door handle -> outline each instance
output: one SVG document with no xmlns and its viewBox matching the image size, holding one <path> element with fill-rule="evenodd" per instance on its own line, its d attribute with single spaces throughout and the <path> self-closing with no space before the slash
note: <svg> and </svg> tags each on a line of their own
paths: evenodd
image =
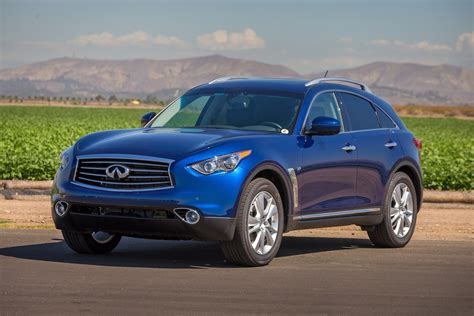
<svg viewBox="0 0 474 316">
<path fill-rule="evenodd" d="M 356 146 L 348 144 L 349 145 L 344 145 L 346 146 L 342 147 L 342 151 L 343 150 L 347 152 L 355 151 L 356 150 Z"/>
<path fill-rule="evenodd" d="M 392 141 L 388 141 L 390 142 L 385 143 L 384 147 L 385 145 L 385 147 L 390 149 L 396 147 L 397 145 L 397 143 Z"/>
</svg>

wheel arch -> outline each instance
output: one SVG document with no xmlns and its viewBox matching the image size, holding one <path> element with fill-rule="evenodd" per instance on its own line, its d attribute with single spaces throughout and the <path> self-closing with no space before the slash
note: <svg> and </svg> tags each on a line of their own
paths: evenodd
<svg viewBox="0 0 474 316">
<path fill-rule="evenodd" d="M 294 198 L 292 192 L 292 186 L 289 174 L 283 167 L 276 163 L 272 162 L 265 162 L 255 167 L 248 175 L 240 191 L 237 203 L 239 203 L 241 195 L 245 187 L 253 180 L 257 178 L 265 178 L 272 182 L 275 185 L 279 192 L 284 206 L 284 232 L 288 231 L 292 225 L 291 221 L 293 213 Z"/>
<path fill-rule="evenodd" d="M 396 172 L 403 172 L 409 176 L 412 181 L 416 191 L 417 200 L 417 204 L 418 212 L 421 208 L 423 199 L 423 182 L 421 172 L 412 161 L 402 161 L 396 165 L 390 175 L 390 180 Z M 389 181 L 386 187 L 388 188 Z"/>
</svg>

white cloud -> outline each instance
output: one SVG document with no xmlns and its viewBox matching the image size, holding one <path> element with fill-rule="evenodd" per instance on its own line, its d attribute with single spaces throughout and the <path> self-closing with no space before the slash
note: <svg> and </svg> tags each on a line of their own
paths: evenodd
<svg viewBox="0 0 474 316">
<path fill-rule="evenodd" d="M 186 44 L 183 41 L 177 37 L 171 36 L 158 35 L 154 37 L 148 33 L 143 31 L 136 31 L 119 36 L 115 36 L 109 32 L 95 33 L 77 37 L 70 42 L 74 44 L 80 46 L 125 46 L 148 45 L 150 44 L 172 46 L 182 46 Z"/>
<path fill-rule="evenodd" d="M 474 32 L 469 32 L 471 33 L 464 33 L 459 35 L 455 44 L 455 49 L 458 51 L 463 51 L 474 52 Z"/>
<path fill-rule="evenodd" d="M 259 37 L 253 29 L 247 28 L 242 32 L 230 32 L 221 29 L 214 32 L 201 35 L 197 37 L 198 46 L 204 49 L 209 50 L 215 51 L 226 50 L 241 50 L 260 49 L 265 47 L 265 42 L 263 38 Z"/>
<path fill-rule="evenodd" d="M 452 49 L 448 45 L 440 44 L 436 44 L 430 43 L 426 41 L 422 41 L 414 44 L 407 44 L 408 49 L 409 48 L 413 48 L 422 50 L 433 51 L 448 51 Z"/>
<path fill-rule="evenodd" d="M 111 43 L 113 44 L 115 43 L 119 45 L 131 45 L 144 44 L 149 42 L 151 37 L 147 32 L 141 31 L 137 31 L 135 32 L 129 33 L 112 39 Z"/>
<path fill-rule="evenodd" d="M 108 46 L 113 45 L 115 39 L 113 35 L 111 33 L 107 32 L 102 32 L 104 33 L 99 33 L 91 34 L 80 36 L 72 40 L 71 42 L 80 46 L 94 45 L 97 46 Z"/>
<path fill-rule="evenodd" d="M 378 46 L 390 46 L 403 48 L 416 50 L 431 51 L 450 51 L 453 49 L 449 46 L 444 44 L 436 44 L 425 41 L 421 41 L 416 43 L 408 43 L 398 40 L 393 41 L 382 39 L 375 40 L 371 40 L 370 44 Z"/>
<path fill-rule="evenodd" d="M 186 44 L 185 42 L 178 38 L 173 36 L 169 36 L 157 35 L 152 40 L 153 43 L 157 45 L 161 45 L 178 46 L 185 46 Z"/>
</svg>

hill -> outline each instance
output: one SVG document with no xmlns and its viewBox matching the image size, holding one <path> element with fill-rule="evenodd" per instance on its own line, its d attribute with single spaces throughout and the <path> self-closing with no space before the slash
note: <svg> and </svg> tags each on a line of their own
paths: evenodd
<svg viewBox="0 0 474 316">
<path fill-rule="evenodd" d="M 147 95 L 153 95 L 165 99 L 175 96 L 191 87 L 218 77 L 230 75 L 246 75 L 251 76 L 310 78 L 322 76 L 320 74 L 302 75 L 284 66 L 226 57 L 219 55 L 212 55 L 203 57 L 169 60 L 136 59 L 132 60 L 100 60 L 73 58 L 60 58 L 0 71 L 0 95 L 33 96 L 63 96 L 92 97 L 100 94 L 107 96 L 114 94 L 120 97 L 138 97 L 143 98 Z M 416 64 L 402 63 L 377 62 L 355 68 L 329 71 L 329 77 L 348 77 L 366 82 L 376 93 L 392 102 L 403 104 L 407 103 L 438 104 L 472 104 L 474 99 L 474 70 L 450 65 L 431 66 Z"/>
</svg>

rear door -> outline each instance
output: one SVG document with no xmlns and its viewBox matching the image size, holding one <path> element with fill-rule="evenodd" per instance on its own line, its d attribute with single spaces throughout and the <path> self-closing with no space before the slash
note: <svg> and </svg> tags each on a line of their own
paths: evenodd
<svg viewBox="0 0 474 316">
<path fill-rule="evenodd" d="M 402 150 L 397 141 L 396 134 L 394 131 L 395 126 L 392 120 L 379 108 L 368 100 L 361 96 L 350 93 L 338 92 L 337 95 L 340 105 L 347 119 L 347 128 L 349 132 L 355 140 L 357 155 L 357 166 L 355 204 L 357 208 L 378 207 L 382 205 L 386 185 L 393 167 L 396 163 L 403 155 Z"/>
</svg>

